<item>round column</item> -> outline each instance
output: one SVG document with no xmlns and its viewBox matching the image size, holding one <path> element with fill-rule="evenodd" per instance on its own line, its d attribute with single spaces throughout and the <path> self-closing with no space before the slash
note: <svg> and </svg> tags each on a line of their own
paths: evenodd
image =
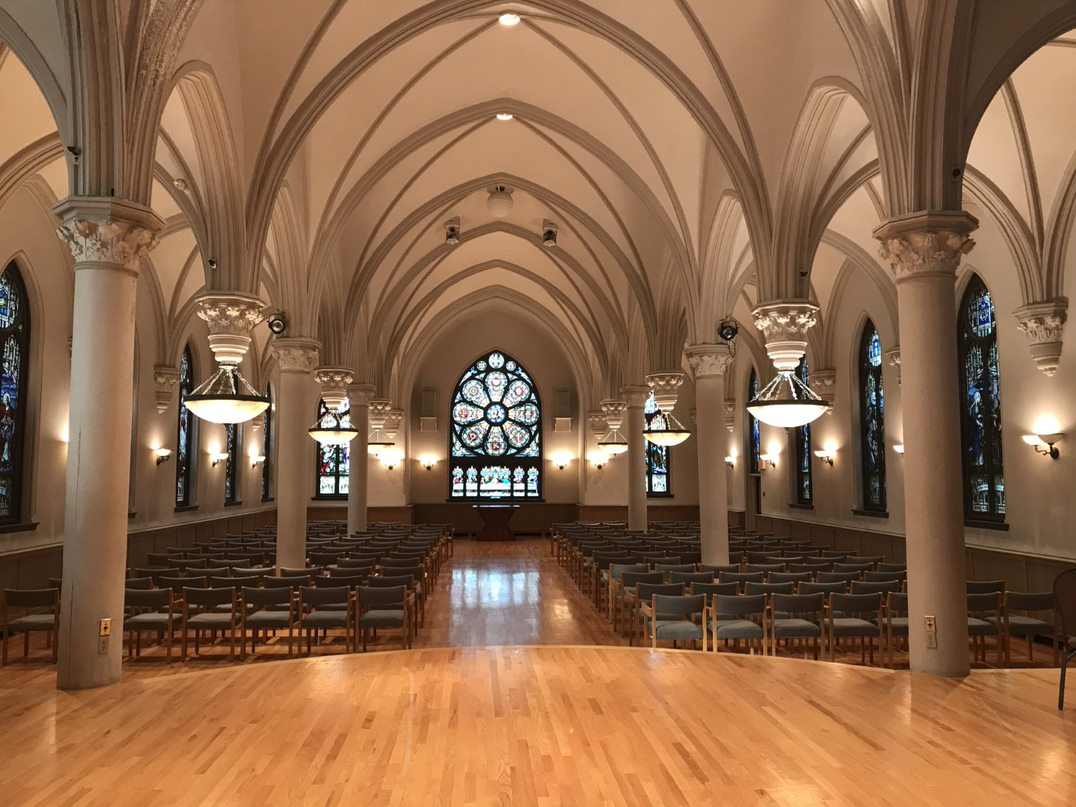
<svg viewBox="0 0 1076 807">
<path fill-rule="evenodd" d="M 733 359 L 728 344 L 700 344 L 687 347 L 685 354 L 695 375 L 695 410 L 698 465 L 700 535 L 703 564 L 729 564 L 728 498 L 724 443 L 725 439 L 724 386 L 724 374 Z"/>
<path fill-rule="evenodd" d="M 58 233 L 71 250 L 75 262 L 71 386 L 57 682 L 58 688 L 72 691 L 115 683 L 121 676 L 124 581 L 126 568 L 136 292 L 140 260 L 154 244 L 162 222 L 147 209 L 117 200 L 69 198 L 55 209 L 62 222 Z M 102 637 L 102 620 L 110 620 L 110 636 Z"/>
<path fill-rule="evenodd" d="M 650 391 L 648 387 L 640 385 L 624 386 L 622 390 L 627 405 L 628 481 L 628 530 L 644 532 L 648 525 L 646 488 L 646 468 L 645 461 L 646 441 L 643 433 L 645 428 L 644 407 Z"/>
<path fill-rule="evenodd" d="M 369 418 L 369 403 L 375 393 L 375 387 L 370 384 L 352 384 L 347 389 L 351 410 L 351 422 L 359 434 L 351 441 L 349 490 L 347 504 L 348 534 L 367 530 L 368 522 L 368 484 L 369 464 L 368 443 L 370 423 Z"/>
<path fill-rule="evenodd" d="M 317 400 L 313 372 L 318 363 L 319 343 L 311 338 L 276 338 L 273 343 L 280 372 L 276 399 L 277 457 L 276 467 L 277 531 L 276 565 L 293 568 L 305 566 L 306 556 L 307 503 L 313 493 L 313 463 L 311 452 L 315 445 L 308 433 L 309 424 L 313 422 Z"/>
<path fill-rule="evenodd" d="M 882 243 L 881 254 L 892 266 L 896 279 L 901 337 L 907 554 L 910 629 L 910 669 L 948 677 L 966 675 L 969 669 L 963 522 L 963 507 L 959 410 L 961 404 L 958 380 L 955 275 L 961 257 L 974 245 L 968 235 L 978 223 L 964 212 L 916 214 L 887 222 L 874 233 Z M 937 627 L 936 637 L 926 631 L 926 617 L 933 617 Z"/>
</svg>

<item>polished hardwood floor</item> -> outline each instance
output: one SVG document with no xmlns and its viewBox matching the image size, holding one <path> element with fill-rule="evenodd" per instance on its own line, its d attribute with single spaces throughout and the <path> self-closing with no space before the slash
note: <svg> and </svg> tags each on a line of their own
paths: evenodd
<svg viewBox="0 0 1076 807">
<path fill-rule="evenodd" d="M 868 667 L 741 655 L 628 649 L 550 556 L 547 541 L 502 544 L 460 542 L 434 593 L 415 650 L 343 655 L 332 641 L 313 659 L 285 660 L 283 646 L 264 647 L 244 664 L 228 663 L 225 649 L 213 647 L 195 662 L 166 664 L 156 648 L 126 667 L 121 684 L 95 691 L 62 694 L 54 689 L 54 669 L 42 660 L 0 668 L 0 803 L 16 805 L 92 804 L 657 805 L 1059 805 L 1076 803 L 1076 700 L 1068 713 L 1056 712 L 1056 669 L 978 670 L 960 682 Z"/>
</svg>

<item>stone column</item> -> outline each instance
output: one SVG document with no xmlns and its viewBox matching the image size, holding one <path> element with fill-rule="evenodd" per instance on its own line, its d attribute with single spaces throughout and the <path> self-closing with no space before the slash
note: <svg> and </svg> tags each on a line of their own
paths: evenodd
<svg viewBox="0 0 1076 807">
<path fill-rule="evenodd" d="M 1067 298 L 1061 297 L 1044 302 L 1030 304 L 1017 309 L 1014 314 L 1018 321 L 1018 326 L 1028 339 L 1030 354 L 1038 369 L 1048 376 L 1053 376 L 1058 368 L 1062 352 L 1064 327 L 1067 320 Z"/>
<path fill-rule="evenodd" d="M 649 387 L 638 385 L 624 386 L 621 391 L 625 398 L 627 407 L 628 477 L 628 529 L 634 531 L 645 531 L 648 525 L 645 468 L 645 460 L 646 442 L 643 433 L 645 426 L 644 407 L 650 392 Z"/>
<path fill-rule="evenodd" d="M 371 384 L 352 384 L 347 389 L 351 410 L 351 421 L 358 434 L 351 444 L 347 517 L 349 534 L 367 530 L 368 480 L 369 463 L 368 442 L 370 424 L 369 417 L 369 404 L 375 393 L 375 387 Z"/>
<path fill-rule="evenodd" d="M 960 259 L 974 245 L 969 235 L 978 222 L 964 211 L 913 214 L 888 221 L 873 233 L 881 242 L 881 255 L 892 267 L 896 280 L 901 338 L 903 403 L 906 540 L 909 587 L 910 645 L 910 669 L 938 675 L 959 676 L 969 672 L 968 637 L 966 617 L 959 376 L 957 354 L 955 278 Z M 937 627 L 936 646 L 925 630 L 925 617 L 935 617 Z"/>
<path fill-rule="evenodd" d="M 299 337 L 275 338 L 273 345 L 280 373 L 276 399 L 276 420 L 277 460 L 276 464 L 277 536 L 276 562 L 278 566 L 299 567 L 305 565 L 306 550 L 307 506 L 313 492 L 310 452 L 313 445 L 308 433 L 309 426 L 315 419 L 317 399 L 312 374 L 318 363 L 320 345 L 316 340 Z"/>
<path fill-rule="evenodd" d="M 701 550 L 703 564 L 729 564 L 728 505 L 727 476 L 724 445 L 724 375 L 733 358 L 728 344 L 699 344 L 690 346 L 684 351 L 695 376 L 696 412 L 696 437 L 697 443 Z"/>
<path fill-rule="evenodd" d="M 126 568 L 136 294 L 141 259 L 155 244 L 161 221 L 147 208 L 115 199 L 71 197 L 54 209 L 62 224 L 57 232 L 73 254 L 75 275 L 68 446 L 60 623 L 59 628 L 57 686 L 68 691 L 116 683 L 121 676 L 124 581 Z M 99 641 L 101 620 L 111 620 L 112 636 L 102 645 Z"/>
</svg>

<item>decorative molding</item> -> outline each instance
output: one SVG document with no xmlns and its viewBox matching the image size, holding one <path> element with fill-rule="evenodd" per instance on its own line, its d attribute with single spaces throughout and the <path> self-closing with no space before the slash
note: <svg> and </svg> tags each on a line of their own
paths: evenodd
<svg viewBox="0 0 1076 807">
<path fill-rule="evenodd" d="M 387 437 L 393 440 L 395 439 L 404 419 L 404 413 L 402 409 L 389 409 L 386 415 L 384 425 L 384 430 Z"/>
<path fill-rule="evenodd" d="M 165 413 L 169 408 L 179 381 L 179 370 L 175 367 L 164 365 L 154 365 L 153 372 L 155 391 L 155 400 L 157 412 L 161 414 Z"/>
<path fill-rule="evenodd" d="M 897 284 L 909 278 L 942 275 L 954 277 L 961 260 L 975 245 L 969 234 L 979 225 L 977 219 L 964 211 L 943 211 L 939 212 L 923 212 L 891 219 L 876 229 L 873 234 L 880 242 L 879 254 L 892 268 Z"/>
<path fill-rule="evenodd" d="M 207 323 L 209 345 L 218 363 L 238 365 L 249 350 L 252 329 L 265 318 L 265 306 L 258 297 L 239 292 L 207 293 L 196 300 L 198 317 Z"/>
<path fill-rule="evenodd" d="M 371 429 L 383 429 L 392 406 L 391 401 L 384 399 L 369 399 L 369 421 Z"/>
<path fill-rule="evenodd" d="M 336 367 L 320 367 L 315 370 L 315 377 L 322 388 L 321 397 L 329 409 L 336 410 L 343 408 L 348 401 L 347 386 L 353 382 L 353 371 L 348 368 Z"/>
<path fill-rule="evenodd" d="M 688 346 L 684 352 L 695 378 L 714 376 L 722 376 L 733 361 L 733 355 L 728 344 L 697 344 Z"/>
<path fill-rule="evenodd" d="M 608 430 L 612 431 L 620 429 L 623 423 L 627 406 L 626 401 L 615 399 L 605 399 L 600 402 L 600 406 L 605 418 L 606 423 Z"/>
<path fill-rule="evenodd" d="M 734 431 L 735 425 L 736 404 L 735 400 L 725 400 L 723 403 L 724 420 L 727 431 L 731 433 Z"/>
<path fill-rule="evenodd" d="M 665 412 L 670 412 L 675 408 L 680 387 L 684 384 L 684 373 L 677 371 L 672 371 L 648 374 L 645 378 L 646 384 L 654 396 L 658 408 Z"/>
<path fill-rule="evenodd" d="M 884 353 L 888 364 L 896 369 L 898 386 L 900 386 L 902 382 L 901 375 L 901 354 L 900 347 L 898 346 Z"/>
<path fill-rule="evenodd" d="M 586 412 L 586 420 L 589 428 L 592 433 L 600 437 L 604 435 L 608 428 L 605 413 L 600 410 L 590 410 Z"/>
<path fill-rule="evenodd" d="M 163 223 L 150 209 L 129 202 L 103 197 L 69 197 L 54 208 L 54 212 L 61 221 L 56 233 L 70 250 L 76 264 L 89 263 L 101 263 L 125 267 L 128 271 L 138 274 L 140 260 L 156 246 Z"/>
<path fill-rule="evenodd" d="M 763 304 L 756 307 L 752 313 L 756 328 L 763 334 L 768 356 L 778 371 L 794 371 L 805 353 L 807 345 L 807 331 L 816 324 L 819 312 L 819 306 L 806 300 L 787 300 Z"/>
<path fill-rule="evenodd" d="M 810 371 L 809 380 L 811 389 L 824 400 L 830 402 L 830 409 L 832 409 L 835 398 L 837 372 L 832 369 L 820 369 Z"/>
<path fill-rule="evenodd" d="M 279 368 L 282 372 L 313 372 L 318 365 L 319 359 L 320 343 L 312 339 L 300 337 L 275 338 L 272 343 L 272 349 L 276 355 Z"/>
<path fill-rule="evenodd" d="M 365 383 L 349 383 L 346 390 L 351 407 L 368 407 L 376 392 L 376 388 L 373 384 Z"/>
<path fill-rule="evenodd" d="M 624 396 L 627 408 L 637 407 L 642 408 L 645 404 L 651 393 L 650 387 L 642 385 L 626 385 L 621 388 L 621 392 Z"/>
<path fill-rule="evenodd" d="M 1027 337 L 1030 354 L 1038 369 L 1048 376 L 1053 376 L 1058 369 L 1063 346 L 1064 327 L 1067 320 L 1067 298 L 1060 297 L 1049 301 L 1026 305 L 1013 312 L 1018 321 L 1018 327 Z"/>
</svg>

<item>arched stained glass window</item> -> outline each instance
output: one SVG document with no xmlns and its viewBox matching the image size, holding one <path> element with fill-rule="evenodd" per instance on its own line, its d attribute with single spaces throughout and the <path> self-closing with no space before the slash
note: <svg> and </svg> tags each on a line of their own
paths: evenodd
<svg viewBox="0 0 1076 807">
<path fill-rule="evenodd" d="M 225 464 L 225 504 L 239 504 L 239 480 L 238 471 L 241 448 L 241 424 L 225 424 L 225 431 L 226 441 L 225 450 L 228 455 Z"/>
<path fill-rule="evenodd" d="M 270 405 L 265 411 L 263 419 L 263 432 L 262 453 L 264 457 L 262 468 L 262 500 L 267 502 L 271 497 L 273 450 L 273 420 L 275 405 L 271 385 L 266 388 L 266 395 L 270 401 Z"/>
<path fill-rule="evenodd" d="M 349 488 L 350 444 L 332 445 L 319 443 L 315 452 L 317 481 L 315 497 L 323 499 L 340 499 L 348 497 Z M 337 422 L 336 417 L 332 415 L 324 401 L 320 399 L 317 414 L 317 421 L 325 427 L 334 427 Z M 339 413 L 339 426 L 344 427 L 351 427 L 349 404 Z"/>
<path fill-rule="evenodd" d="M 978 276 L 973 274 L 960 306 L 958 338 L 963 399 L 961 408 L 965 515 L 967 519 L 1003 521 L 1006 512 L 1002 446 L 1002 427 L 1000 389 L 1000 376 L 995 311 L 990 292 Z"/>
<path fill-rule="evenodd" d="M 809 424 L 793 429 L 795 461 L 796 502 L 801 505 L 811 505 L 813 501 L 812 459 L 811 430 Z M 797 367 L 796 375 L 805 385 L 809 386 L 809 371 L 806 356 L 804 356 Z"/>
<path fill-rule="evenodd" d="M 748 411 L 748 438 L 749 470 L 750 474 L 760 474 L 761 445 L 760 422 Z M 748 401 L 756 400 L 760 390 L 758 377 L 756 371 L 752 369 L 749 377 L 748 388 Z"/>
<path fill-rule="evenodd" d="M 194 387 L 194 368 L 189 344 L 181 355 L 179 369 L 176 464 L 176 507 L 187 507 L 194 504 L 193 484 L 194 480 L 193 468 L 196 462 L 197 419 L 184 404 Z"/>
<path fill-rule="evenodd" d="M 654 497 L 671 496 L 670 473 L 670 452 L 668 447 L 657 445 L 647 440 L 645 446 L 646 491 L 648 496 Z M 662 417 L 653 394 L 650 394 L 644 406 L 645 429 L 650 429 L 655 418 Z"/>
<path fill-rule="evenodd" d="M 24 284 L 16 264 L 12 261 L 0 276 L 0 358 L 2 365 L 0 372 L 0 524 L 14 524 L 20 522 L 22 514 L 23 460 L 29 355 L 30 321 L 29 303 Z"/>
<path fill-rule="evenodd" d="M 886 512 L 886 478 L 884 420 L 884 396 L 882 376 L 882 354 L 878 332 L 869 319 L 864 326 L 860 342 L 859 358 L 860 402 L 860 436 L 862 471 L 862 501 L 864 511 Z"/>
<path fill-rule="evenodd" d="M 537 499 L 541 497 L 542 469 L 540 401 L 535 383 L 525 369 L 512 357 L 500 351 L 492 351 L 476 360 L 461 376 L 452 399 L 450 448 L 451 466 L 449 496 L 454 499 Z"/>
</svg>

